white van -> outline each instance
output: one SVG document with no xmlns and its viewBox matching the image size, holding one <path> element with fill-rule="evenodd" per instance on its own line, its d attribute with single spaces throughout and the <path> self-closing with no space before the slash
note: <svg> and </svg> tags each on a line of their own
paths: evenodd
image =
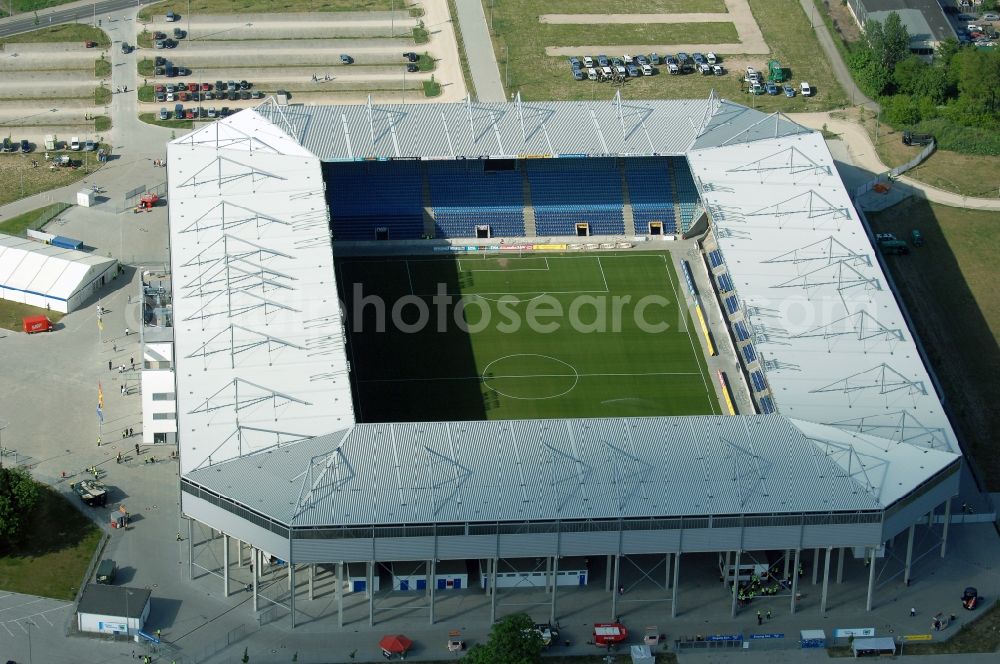
<svg viewBox="0 0 1000 664">
<path fill-rule="evenodd" d="M 80 141 L 78 137 L 75 136 L 71 138 L 70 149 L 74 151 L 78 151 L 81 150 L 81 145 Z"/>
<path fill-rule="evenodd" d="M 811 96 L 811 87 L 809 83 L 803 80 L 800 84 L 800 91 L 802 96 L 807 97 Z"/>
<path fill-rule="evenodd" d="M 595 81 L 599 78 L 596 71 L 593 67 L 588 67 L 587 70 L 587 79 Z"/>
</svg>

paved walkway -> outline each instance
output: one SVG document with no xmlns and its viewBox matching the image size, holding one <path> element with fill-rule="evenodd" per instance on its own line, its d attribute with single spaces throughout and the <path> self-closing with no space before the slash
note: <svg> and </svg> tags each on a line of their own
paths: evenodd
<svg viewBox="0 0 1000 664">
<path fill-rule="evenodd" d="M 734 24 L 738 37 L 738 44 L 728 44 L 666 45 L 670 48 L 657 46 L 653 48 L 663 51 L 707 51 L 719 53 L 752 54 L 769 54 L 770 50 L 752 13 L 747 0 L 725 0 L 727 12 L 700 13 L 608 14 L 548 14 L 538 17 L 541 23 L 590 25 L 615 24 L 677 24 L 729 22 Z M 574 55 L 581 51 L 590 52 L 614 51 L 619 52 L 648 52 L 654 49 L 647 45 L 637 46 L 591 46 L 546 47 L 546 54 L 558 56 Z"/>
<path fill-rule="evenodd" d="M 879 104 L 866 96 L 855 83 L 829 32 L 818 11 L 811 0 L 800 0 L 801 5 L 816 34 L 827 59 L 830 63 L 836 78 L 850 99 L 852 105 L 861 105 L 877 111 L 880 107 Z"/>
<path fill-rule="evenodd" d="M 463 37 L 468 62 L 477 100 L 484 102 L 504 102 L 506 98 L 497 61 L 482 4 L 479 0 L 456 0 L 457 17 Z"/>
<path fill-rule="evenodd" d="M 891 169 L 883 163 L 878 155 L 867 131 L 859 125 L 845 119 L 832 117 L 830 113 L 803 113 L 789 115 L 793 120 L 813 129 L 820 129 L 825 125 L 829 131 L 839 134 L 843 139 L 854 165 L 870 171 L 873 175 L 886 172 Z M 1000 210 L 1000 199 L 992 199 L 969 197 L 946 191 L 904 175 L 900 177 L 897 181 L 923 193 L 927 200 L 952 207 L 987 210 Z"/>
</svg>

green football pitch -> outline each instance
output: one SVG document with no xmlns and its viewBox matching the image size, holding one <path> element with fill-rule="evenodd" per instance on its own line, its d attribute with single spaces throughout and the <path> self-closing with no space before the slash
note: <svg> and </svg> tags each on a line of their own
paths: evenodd
<svg viewBox="0 0 1000 664">
<path fill-rule="evenodd" d="M 641 253 L 626 252 L 591 254 L 480 255 L 436 257 L 345 257 L 337 260 L 339 289 L 348 319 L 348 343 L 358 420 L 369 422 L 636 416 L 706 414 L 720 412 L 698 340 L 694 337 L 673 265 L 667 252 Z"/>
</svg>

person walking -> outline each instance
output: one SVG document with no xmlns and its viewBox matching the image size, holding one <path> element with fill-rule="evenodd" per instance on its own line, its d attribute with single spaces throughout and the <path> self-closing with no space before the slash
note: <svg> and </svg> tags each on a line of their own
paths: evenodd
<svg viewBox="0 0 1000 664">
<path fill-rule="evenodd" d="M 910 612 L 910 617 L 915 617 L 917 612 L 916 611 L 915 607 L 911 607 Z"/>
<path fill-rule="evenodd" d="M 772 610 L 770 609 L 768 609 L 766 613 L 766 620 L 769 621 L 771 620 L 772 616 Z"/>
<path fill-rule="evenodd" d="M 125 327 L 125 336 L 128 337 L 130 333 L 130 331 L 128 327 Z"/>
<path fill-rule="evenodd" d="M 130 357 L 131 368 L 134 372 L 135 366 L 135 364 L 134 357 Z"/>
<path fill-rule="evenodd" d="M 108 360 L 108 369 L 110 372 L 113 368 L 113 362 L 110 360 Z"/>
<path fill-rule="evenodd" d="M 140 454 L 139 444 L 137 442 L 135 445 L 135 452 L 137 456 Z"/>
<path fill-rule="evenodd" d="M 762 615 L 760 610 L 758 610 L 756 615 L 758 623 L 758 625 L 762 625 L 763 619 Z"/>
</svg>

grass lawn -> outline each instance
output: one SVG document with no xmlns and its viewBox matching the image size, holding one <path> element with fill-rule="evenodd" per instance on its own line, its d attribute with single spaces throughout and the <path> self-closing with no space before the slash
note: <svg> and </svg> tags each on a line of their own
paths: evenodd
<svg viewBox="0 0 1000 664">
<path fill-rule="evenodd" d="M 422 84 L 424 95 L 429 98 L 435 97 L 441 95 L 441 87 L 439 83 L 432 78 L 430 81 L 424 81 Z"/>
<path fill-rule="evenodd" d="M 96 132 L 102 132 L 110 130 L 112 126 L 112 122 L 110 116 L 95 116 L 94 121 L 94 128 Z"/>
<path fill-rule="evenodd" d="M 144 85 L 139 88 L 137 92 L 138 97 L 138 101 L 143 102 L 154 102 L 154 87 L 151 85 Z"/>
<path fill-rule="evenodd" d="M 0 588 L 9 591 L 67 600 L 74 598 L 101 537 L 99 529 L 64 498 L 51 489 L 40 485 L 39 501 L 28 522 L 28 536 L 22 546 L 0 558 Z"/>
<path fill-rule="evenodd" d="M 158 118 L 158 114 L 152 113 L 141 113 L 138 118 L 144 122 L 155 125 L 164 127 L 180 129 L 189 129 L 193 128 L 193 120 L 172 120 L 160 121 Z"/>
<path fill-rule="evenodd" d="M 141 48 L 153 49 L 153 43 L 152 32 L 144 29 L 136 36 L 137 45 Z"/>
<path fill-rule="evenodd" d="M 72 24 L 56 25 L 25 33 L 14 35 L 0 39 L 0 44 L 13 43 L 81 42 L 89 40 L 94 41 L 101 47 L 107 47 L 111 44 L 109 37 L 101 30 L 88 25 L 70 23 Z"/>
<path fill-rule="evenodd" d="M 0 206 L 24 197 L 64 186 L 81 179 L 98 168 L 95 156 L 77 155 L 73 159 L 87 159 L 84 166 L 77 169 L 63 168 L 49 169 L 41 151 L 26 155 L 20 154 L 0 155 Z M 32 168 L 32 160 L 38 163 L 37 168 Z"/>
<path fill-rule="evenodd" d="M 683 326 L 677 295 L 678 280 L 666 251 L 653 253 L 549 254 L 499 256 L 348 258 L 338 259 L 339 282 L 351 322 L 350 348 L 361 421 L 411 421 L 633 416 L 719 413 L 714 390 L 708 384 L 702 351 Z M 358 287 L 362 295 L 381 296 L 387 311 L 397 310 L 380 331 L 376 310 L 371 306 L 354 310 Z M 418 318 L 417 300 L 431 308 L 427 326 L 417 330 L 407 329 Z M 432 299 L 441 289 L 457 301 L 439 309 Z M 628 303 L 616 298 L 629 295 Z"/>
<path fill-rule="evenodd" d="M 426 53 L 418 54 L 417 64 L 420 72 L 425 72 L 433 71 L 436 67 L 436 62 L 433 57 Z"/>
<path fill-rule="evenodd" d="M 23 333 L 22 319 L 29 316 L 45 315 L 55 323 L 62 319 L 63 314 L 38 307 L 22 304 L 7 300 L 0 300 L 0 328 Z M 0 588 L 4 588 L 3 580 L 2 559 L 0 557 Z"/>
<path fill-rule="evenodd" d="M 883 212 L 868 215 L 876 232 L 893 232 L 901 237 L 918 227 L 925 237 L 925 246 L 911 250 L 908 256 L 889 256 L 888 264 L 910 312 L 954 414 L 954 423 L 991 491 L 1000 490 L 1000 456 L 996 452 L 996 431 L 1000 430 L 1000 411 L 994 405 L 995 395 L 1000 388 L 1000 291 L 996 286 L 998 272 L 995 252 L 1000 243 L 1000 225 L 995 212 L 966 210 L 931 204 L 922 200 L 910 199 Z"/>
<path fill-rule="evenodd" d="M 138 74 L 144 77 L 153 77 L 155 70 L 155 62 L 151 59 L 145 58 L 138 62 L 137 66 Z"/>
<path fill-rule="evenodd" d="M 394 2 L 390 0 L 190 0 L 190 10 L 192 15 L 205 14 L 264 13 L 301 12 L 374 11 L 389 11 L 394 4 L 398 11 L 404 11 L 408 9 L 405 0 Z M 183 17 L 189 9 L 187 0 L 163 2 L 143 8 L 138 14 L 138 20 L 145 21 L 153 19 L 161 20 L 170 9 Z"/>
<path fill-rule="evenodd" d="M 980 155 L 970 155 L 957 152 L 938 149 L 921 165 L 907 172 L 907 176 L 945 190 L 969 196 L 992 198 L 1000 197 L 1000 157 Z M 902 133 L 884 124 L 879 124 L 878 139 L 876 141 L 876 120 L 869 111 L 861 115 L 853 109 L 843 112 L 853 119 L 861 120 L 876 146 L 880 158 L 887 166 L 894 167 L 905 163 L 920 153 L 922 146 L 907 146 L 902 144 Z"/>
<path fill-rule="evenodd" d="M 8 219 L 0 221 L 0 233 L 17 236 L 22 236 L 27 228 L 37 230 L 72 205 L 60 202 L 36 209 Z"/>
<path fill-rule="evenodd" d="M 111 64 L 109 60 L 102 58 L 95 61 L 95 77 L 104 79 L 110 77 L 111 73 Z"/>
<path fill-rule="evenodd" d="M 650 44 L 650 52 L 665 43 L 688 43 L 703 38 L 721 43 L 737 41 L 732 23 L 683 25 L 658 24 L 606 25 L 592 26 L 540 24 L 537 16 L 547 13 L 726 11 L 721 0 L 701 0 L 689 3 L 679 0 L 609 6 L 605 3 L 538 0 L 506 0 L 493 6 L 494 44 L 502 79 L 509 76 L 508 93 L 519 89 L 525 98 L 535 100 L 610 99 L 616 90 L 612 84 L 573 80 L 566 58 L 544 56 L 546 46 L 570 46 L 576 44 Z M 656 76 L 631 79 L 624 84 L 623 95 L 627 98 L 706 98 L 713 88 L 723 96 L 768 111 L 780 110 L 788 112 L 816 111 L 843 106 L 847 100 L 825 59 L 815 57 L 821 47 L 798 0 L 749 0 L 751 9 L 773 54 L 791 74 L 793 81 L 808 80 L 816 91 L 811 98 L 760 95 L 751 101 L 741 90 L 742 72 L 739 66 L 722 77 L 697 75 L 669 76 L 663 67 Z M 752 63 L 764 70 L 768 56 L 748 56 L 732 55 L 722 59 Z M 490 0 L 482 0 L 488 17 L 490 13 Z M 509 68 L 505 58 L 509 53 Z"/>
<path fill-rule="evenodd" d="M 109 88 L 102 86 L 95 87 L 94 100 L 95 106 L 107 106 L 111 101 L 111 96 L 112 94 Z"/>
</svg>

